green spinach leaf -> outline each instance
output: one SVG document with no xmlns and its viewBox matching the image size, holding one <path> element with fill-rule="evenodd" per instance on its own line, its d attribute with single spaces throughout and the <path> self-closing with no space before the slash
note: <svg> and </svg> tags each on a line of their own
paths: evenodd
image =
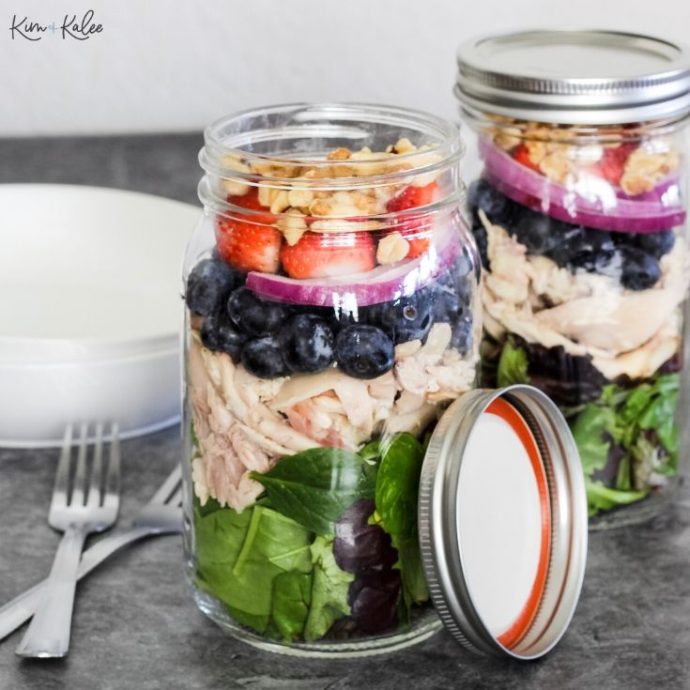
<svg viewBox="0 0 690 690">
<path fill-rule="evenodd" d="M 264 474 L 252 473 L 252 478 L 263 484 L 274 509 L 321 536 L 331 536 L 334 532 L 334 524 L 346 509 L 357 500 L 364 498 L 372 498 L 374 493 L 375 474 L 370 463 L 365 462 L 358 454 L 335 448 L 317 448 L 284 458 L 271 470 Z"/>
<path fill-rule="evenodd" d="M 382 458 L 378 470 L 375 494 L 375 505 L 385 529 L 390 534 L 404 538 L 414 536 L 417 528 L 417 502 L 419 481 L 424 455 L 423 447 L 410 433 L 400 433 L 390 438 L 388 442 L 382 445 Z"/>
<path fill-rule="evenodd" d="M 394 436 L 381 445 L 382 456 L 377 475 L 375 498 L 376 510 L 380 524 L 391 537 L 393 545 L 398 551 L 398 566 L 401 572 L 404 598 L 409 607 L 414 603 L 420 603 L 428 599 L 426 580 L 422 568 L 417 529 L 417 509 L 419 482 L 424 456 L 424 447 L 410 433 L 402 433 Z"/>
<path fill-rule="evenodd" d="M 288 642 L 296 640 L 303 635 L 311 604 L 312 574 L 293 571 L 281 573 L 275 577 L 273 589 L 273 601 L 271 617 L 271 624 L 275 628 L 278 637 Z"/>
<path fill-rule="evenodd" d="M 230 509 L 220 509 L 204 517 L 199 516 L 195 521 L 197 574 L 200 585 L 224 602 L 237 620 L 261 633 L 265 632 L 271 616 L 273 585 L 276 577 L 283 572 L 309 573 L 312 569 L 310 544 L 311 534 L 300 525 L 276 511 L 257 505 L 238 514 Z"/>
</svg>

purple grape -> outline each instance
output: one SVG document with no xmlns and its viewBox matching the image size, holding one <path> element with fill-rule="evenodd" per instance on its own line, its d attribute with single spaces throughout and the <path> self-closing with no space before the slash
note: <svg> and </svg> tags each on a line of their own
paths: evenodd
<svg viewBox="0 0 690 690">
<path fill-rule="evenodd" d="M 381 632 L 395 626 L 397 622 L 397 605 L 401 588 L 401 579 L 399 570 L 387 570 L 380 573 L 364 575 L 353 582 L 350 586 L 348 596 L 351 607 L 351 618 L 357 625 L 358 629 L 365 633 L 372 634 Z"/>
<path fill-rule="evenodd" d="M 398 559 L 397 551 L 392 546 L 390 537 L 379 525 L 368 525 L 368 518 L 374 511 L 374 501 L 363 499 L 356 502 L 346 510 L 335 525 L 335 537 L 333 545 L 333 551 L 336 562 L 342 570 L 358 575 L 390 569 Z"/>
</svg>

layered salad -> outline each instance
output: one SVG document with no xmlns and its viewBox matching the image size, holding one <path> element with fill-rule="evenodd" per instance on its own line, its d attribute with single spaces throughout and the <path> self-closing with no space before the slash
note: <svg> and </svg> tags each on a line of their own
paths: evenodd
<svg viewBox="0 0 690 690">
<path fill-rule="evenodd" d="M 484 340 L 482 350 L 486 383 L 501 386 L 519 382 L 539 386 L 558 403 L 570 423 L 580 451 L 587 484 L 590 514 L 595 515 L 641 500 L 663 489 L 678 470 L 678 436 L 675 418 L 682 361 L 683 308 L 688 286 L 688 253 L 683 230 L 685 215 L 681 197 L 680 158 L 672 138 L 645 135 L 640 128 L 580 129 L 502 119 L 479 139 L 484 172 L 469 188 L 468 208 L 484 268 L 483 279 Z"/>
<path fill-rule="evenodd" d="M 248 162 L 239 155 L 226 158 L 226 167 L 244 174 L 219 181 L 228 206 L 211 217 L 215 240 L 187 275 L 187 404 L 191 412 L 194 578 L 197 587 L 220 603 L 232 621 L 254 635 L 285 643 L 309 643 L 393 632 L 409 626 L 428 599 L 417 539 L 416 508 L 419 477 L 426 437 L 446 405 L 474 385 L 480 336 L 473 314 L 477 270 L 471 243 L 463 244 L 458 209 L 438 209 L 444 186 L 435 174 L 414 175 L 419 162 L 435 155 L 402 139 L 380 152 L 339 148 L 324 156 L 325 164 Z M 346 176 L 358 179 L 352 190 L 315 188 L 309 182 Z M 277 174 L 290 182 L 280 190 L 262 181 Z M 388 185 L 373 184 L 376 178 L 403 171 Z"/>
</svg>

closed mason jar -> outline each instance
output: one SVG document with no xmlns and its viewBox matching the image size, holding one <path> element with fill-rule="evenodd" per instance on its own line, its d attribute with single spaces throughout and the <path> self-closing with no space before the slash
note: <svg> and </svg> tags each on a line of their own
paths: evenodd
<svg viewBox="0 0 690 690">
<path fill-rule="evenodd" d="M 456 127 L 424 113 L 389 107 L 334 105 L 293 105 L 266 108 L 225 117 L 207 128 L 200 160 L 205 173 L 198 190 L 205 212 L 185 256 L 185 399 L 184 403 L 186 554 L 189 578 L 199 607 L 222 627 L 256 646 L 307 654 L 362 653 L 397 647 L 428 636 L 441 625 L 431 610 L 419 552 L 416 511 L 419 478 L 426 440 L 444 408 L 475 385 L 480 333 L 476 248 L 461 216 L 460 143 Z"/>
<path fill-rule="evenodd" d="M 685 48 L 649 37 L 602 31 L 530 31 L 469 41 L 459 49 L 456 91 L 470 140 L 467 167 L 469 185 L 467 211 L 483 264 L 484 335 L 481 348 L 483 380 L 487 386 L 529 383 L 543 390 L 557 403 L 568 420 L 580 451 L 593 527 L 635 522 L 654 515 L 677 483 L 682 454 L 679 432 L 687 422 L 687 375 L 682 356 L 688 276 L 686 123 L 690 105 L 690 58 Z"/>
</svg>

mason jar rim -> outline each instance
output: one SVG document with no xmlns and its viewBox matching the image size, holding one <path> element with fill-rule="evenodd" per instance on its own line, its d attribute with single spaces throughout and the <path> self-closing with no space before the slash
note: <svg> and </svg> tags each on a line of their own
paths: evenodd
<svg viewBox="0 0 690 690">
<path fill-rule="evenodd" d="M 451 121 L 423 111 L 394 106 L 358 103 L 293 103 L 254 108 L 227 115 L 208 125 L 204 131 L 204 146 L 199 153 L 199 162 L 205 173 L 198 186 L 198 196 L 206 208 L 231 217 L 238 214 L 243 220 L 258 224 L 266 224 L 267 211 L 237 205 L 216 191 L 217 182 L 225 180 L 252 188 L 270 188 L 275 190 L 354 191 L 411 183 L 414 178 L 437 175 L 456 166 L 464 152 L 459 126 Z M 392 159 L 373 151 L 373 156 L 364 160 L 330 160 L 325 154 L 343 145 L 342 138 L 361 143 L 372 134 L 371 129 L 375 124 L 391 128 L 391 145 L 393 137 L 420 135 L 431 147 L 395 155 L 395 162 L 406 164 L 406 168 L 367 174 L 367 167 Z M 392 216 L 429 214 L 460 203 L 464 192 L 458 177 L 457 187 L 433 202 L 422 207 L 376 215 L 367 215 L 365 220 L 386 222 Z M 252 145 L 294 140 L 302 145 L 319 140 L 323 145 L 290 154 L 251 151 Z M 325 172 L 310 179 L 280 174 L 281 168 L 300 165 Z M 322 142 L 337 137 L 339 143 L 329 147 Z M 280 218 L 282 213 L 270 214 Z M 363 174 L 352 174 L 353 169 Z"/>
<path fill-rule="evenodd" d="M 248 150 L 247 146 L 256 142 L 286 139 L 293 135 L 308 136 L 310 132 L 324 136 L 348 136 L 354 140 L 366 137 L 366 126 L 376 124 L 404 127 L 424 135 L 435 137 L 437 145 L 424 151 L 397 154 L 396 161 L 409 162 L 430 151 L 440 154 L 440 160 L 404 170 L 377 175 L 356 176 L 335 174 L 324 179 L 298 181 L 306 187 L 346 188 L 371 187 L 384 180 L 389 184 L 396 179 L 435 172 L 456 163 L 464 152 L 458 125 L 448 120 L 420 110 L 401 107 L 362 103 L 314 103 L 300 102 L 248 109 L 224 116 L 207 126 L 204 131 L 204 145 L 199 155 L 200 166 L 208 173 L 222 177 L 229 175 L 232 179 L 244 179 L 257 185 L 256 175 L 222 165 L 223 157 L 235 155 L 247 163 L 287 165 L 298 164 L 316 168 L 330 168 L 334 170 L 363 169 L 385 156 L 359 161 L 325 159 L 321 150 L 311 155 L 288 156 L 282 153 L 269 155 Z M 295 186 L 295 177 L 268 174 L 260 177 L 261 186 Z M 285 115 L 292 124 L 254 126 L 260 121 Z M 329 124 L 328 119 L 340 119 L 351 124 Z"/>
</svg>

